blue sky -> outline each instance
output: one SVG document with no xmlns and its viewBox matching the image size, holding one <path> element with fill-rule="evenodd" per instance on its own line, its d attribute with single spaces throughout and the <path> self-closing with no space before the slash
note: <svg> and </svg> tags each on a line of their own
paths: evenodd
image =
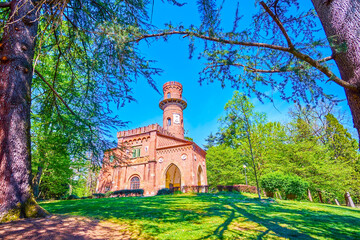
<svg viewBox="0 0 360 240">
<path fill-rule="evenodd" d="M 205 143 L 205 139 L 211 132 L 215 133 L 218 128 L 218 120 L 223 114 L 223 109 L 226 102 L 231 99 L 234 89 L 230 88 L 229 85 L 222 89 L 219 82 L 209 83 L 211 84 L 203 83 L 202 87 L 198 82 L 200 72 L 204 66 L 202 61 L 198 60 L 196 56 L 191 60 L 188 59 L 188 41 L 179 36 L 174 36 L 165 41 L 161 40 L 157 41 L 152 41 L 150 46 L 144 42 L 140 42 L 140 48 L 145 57 L 158 61 L 155 66 L 165 70 L 160 76 L 154 76 L 158 88 L 162 93 L 162 85 L 168 81 L 179 81 L 183 86 L 183 96 L 187 99 L 188 107 L 184 111 L 184 125 L 187 136 L 192 137 L 197 144 L 201 146 Z M 148 125 L 154 123 L 158 123 L 162 126 L 162 111 L 158 106 L 159 99 L 163 96 L 150 87 L 144 79 L 140 79 L 131 85 L 133 89 L 133 95 L 137 101 L 127 104 L 123 107 L 113 111 L 124 121 L 130 121 L 127 128 L 118 130 L 125 130 Z M 160 27 L 170 19 L 173 25 L 180 24 L 187 26 L 191 24 L 198 25 L 200 21 L 195 1 L 188 1 L 189 3 L 182 7 L 176 7 L 169 4 L 164 4 L 160 1 L 155 1 L 152 22 L 156 25 Z M 286 122 L 288 110 L 291 105 L 277 98 L 274 99 L 274 104 L 269 102 L 261 103 L 255 98 L 250 98 L 255 107 L 256 111 L 266 113 L 269 121 L 275 121 Z M 244 17 L 241 24 L 249 24 L 251 15 L 256 12 L 254 1 L 240 1 L 242 5 L 240 10 Z M 334 84 L 327 84 L 326 89 L 326 93 L 336 95 L 338 99 L 345 99 L 344 90 Z M 231 27 L 236 7 L 229 4 L 225 6 L 225 15 L 222 16 L 223 20 Z M 340 109 L 346 113 L 346 117 L 349 121 L 347 127 L 351 126 L 351 116 L 346 101 L 340 104 Z M 303 5 L 311 6 L 311 1 L 301 1 Z M 113 131 L 114 140 L 116 140 L 116 130 Z M 227 1 L 235 3 L 238 1 Z"/>
</svg>

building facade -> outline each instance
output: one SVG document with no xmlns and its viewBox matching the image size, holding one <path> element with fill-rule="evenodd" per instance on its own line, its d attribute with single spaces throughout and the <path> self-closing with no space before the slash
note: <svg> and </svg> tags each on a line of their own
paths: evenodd
<svg viewBox="0 0 360 240">
<path fill-rule="evenodd" d="M 99 175 L 97 186 L 97 192 L 102 193 L 125 189 L 144 189 L 144 196 L 156 195 L 157 191 L 163 188 L 167 188 L 184 191 L 190 189 L 205 190 L 207 185 L 206 164 L 206 152 L 195 143 L 184 138 L 183 111 L 187 106 L 187 102 L 182 96 L 182 85 L 177 82 L 168 82 L 163 85 L 163 89 L 164 97 L 159 101 L 159 106 L 163 111 L 163 127 L 157 124 L 153 124 L 148 126 L 125 131 L 121 131 L 117 133 L 118 142 L 118 146 L 105 152 L 103 161 L 103 165 Z"/>
</svg>

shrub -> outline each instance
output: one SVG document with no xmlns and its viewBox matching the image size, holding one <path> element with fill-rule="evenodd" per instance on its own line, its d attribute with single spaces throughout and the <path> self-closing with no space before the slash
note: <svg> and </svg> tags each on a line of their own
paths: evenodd
<svg viewBox="0 0 360 240">
<path fill-rule="evenodd" d="M 270 173 L 263 176 L 260 183 L 262 188 L 268 193 L 273 193 L 277 190 L 281 190 L 284 184 L 286 178 L 283 173 L 277 172 L 273 172 L 275 173 Z"/>
<path fill-rule="evenodd" d="M 168 195 L 172 194 L 172 191 L 170 189 L 166 188 L 164 188 L 160 189 L 157 193 L 157 195 Z"/>
<path fill-rule="evenodd" d="M 224 186 L 222 185 L 218 185 L 217 187 L 219 192 L 227 191 L 228 192 L 236 191 L 239 192 L 239 189 L 234 186 L 236 185 L 228 185 Z"/>
<path fill-rule="evenodd" d="M 283 188 L 284 191 L 287 196 L 287 198 L 291 198 L 295 196 L 299 197 L 303 195 L 306 191 L 306 190 L 309 186 L 308 182 L 304 180 L 300 177 L 295 175 L 287 175 L 285 181 Z"/>
<path fill-rule="evenodd" d="M 92 195 L 96 198 L 101 198 L 105 197 L 105 194 L 101 193 L 96 193 Z"/>
<path fill-rule="evenodd" d="M 109 191 L 105 193 L 105 197 L 107 198 L 111 196 L 113 193 L 112 191 Z"/>
<path fill-rule="evenodd" d="M 144 192 L 144 190 L 142 189 L 122 189 L 124 190 L 119 190 L 112 192 L 112 195 L 123 196 L 127 197 L 128 196 L 134 195 L 137 196 L 143 196 Z"/>
<path fill-rule="evenodd" d="M 67 197 L 67 200 L 80 199 L 78 196 L 71 194 L 73 195 L 69 195 L 69 197 Z"/>
</svg>

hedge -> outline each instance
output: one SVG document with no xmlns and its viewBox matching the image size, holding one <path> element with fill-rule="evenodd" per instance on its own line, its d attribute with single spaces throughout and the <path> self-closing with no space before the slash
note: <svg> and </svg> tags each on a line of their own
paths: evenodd
<svg viewBox="0 0 360 240">
<path fill-rule="evenodd" d="M 101 198 L 105 197 L 105 194 L 101 193 L 95 193 L 92 195 L 96 198 Z"/>
<path fill-rule="evenodd" d="M 173 193 L 170 189 L 166 188 L 161 188 L 163 189 L 158 190 L 157 195 L 169 195 Z"/>
<path fill-rule="evenodd" d="M 233 191 L 242 192 L 255 193 L 256 195 L 257 191 L 257 188 L 255 186 L 243 185 L 218 185 L 217 187 L 218 191 L 227 191 L 231 192 Z"/>
<path fill-rule="evenodd" d="M 118 190 L 113 192 L 111 195 L 120 196 L 135 196 L 133 195 L 138 196 L 143 196 L 144 192 L 144 190 L 142 189 L 125 189 L 121 190 Z"/>
<path fill-rule="evenodd" d="M 287 199 L 295 199 L 296 197 L 300 197 L 305 194 L 306 190 L 309 186 L 308 182 L 307 182 L 300 177 L 296 175 L 291 175 L 278 172 L 274 172 L 276 173 L 269 173 L 262 177 L 261 182 L 261 186 L 266 192 L 268 196 L 272 197 L 274 196 L 272 196 L 275 191 L 279 191 L 285 193 Z"/>
</svg>

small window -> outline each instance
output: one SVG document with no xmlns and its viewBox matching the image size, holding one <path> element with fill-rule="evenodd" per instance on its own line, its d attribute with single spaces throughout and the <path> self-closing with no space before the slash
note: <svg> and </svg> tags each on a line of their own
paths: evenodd
<svg viewBox="0 0 360 240">
<path fill-rule="evenodd" d="M 171 96 L 170 92 L 168 93 L 167 94 L 167 98 L 171 98 Z"/>
<path fill-rule="evenodd" d="M 112 163 L 114 160 L 114 155 L 111 155 L 109 158 L 110 163 Z"/>
<path fill-rule="evenodd" d="M 167 125 L 170 126 L 171 126 L 171 118 L 168 118 L 167 121 L 168 121 Z"/>
<path fill-rule="evenodd" d="M 140 157 L 140 148 L 135 148 L 137 149 L 133 149 L 132 156 L 133 158 L 138 157 Z"/>
<path fill-rule="evenodd" d="M 140 187 L 140 182 L 139 177 L 136 176 L 132 178 L 130 182 L 130 189 L 139 189 Z"/>
</svg>

